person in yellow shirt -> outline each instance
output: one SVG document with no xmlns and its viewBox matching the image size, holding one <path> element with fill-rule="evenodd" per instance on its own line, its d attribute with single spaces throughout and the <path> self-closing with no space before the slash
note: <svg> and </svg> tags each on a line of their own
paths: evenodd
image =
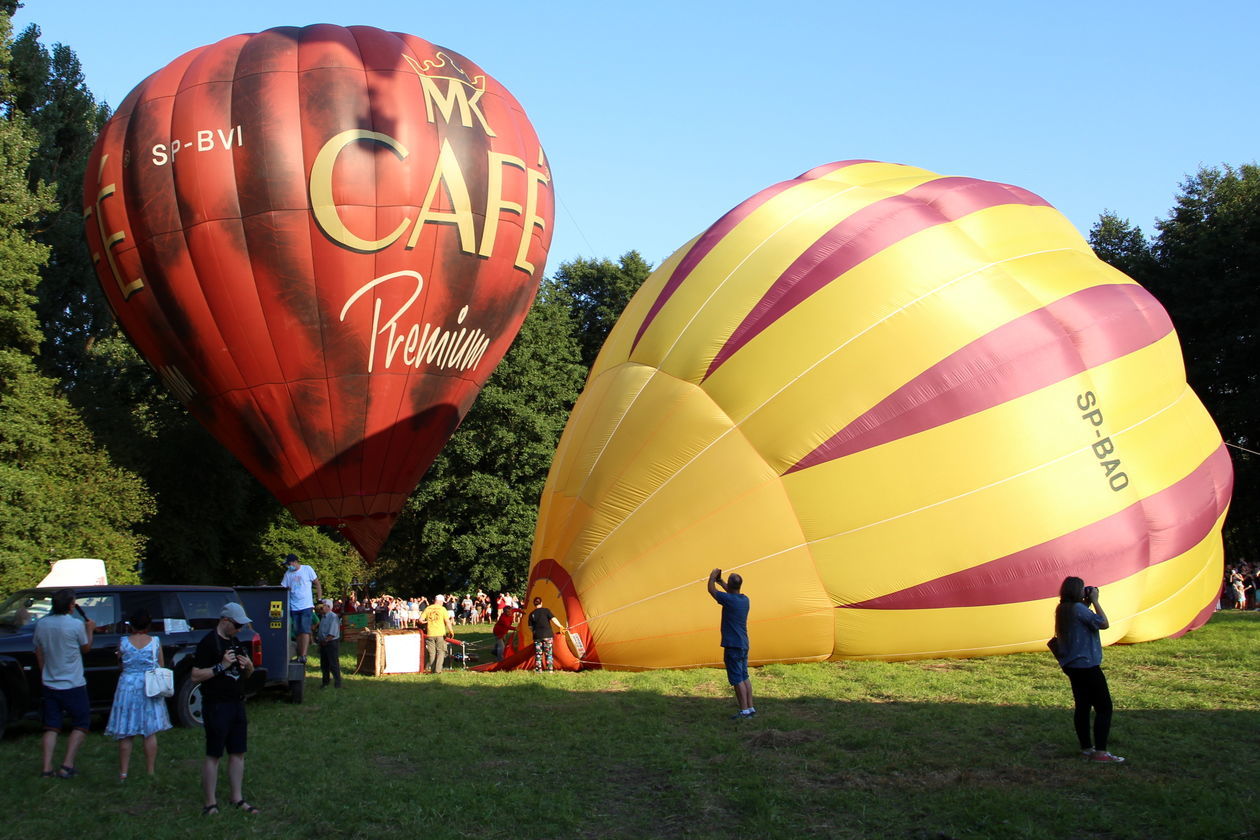
<svg viewBox="0 0 1260 840">
<path fill-rule="evenodd" d="M 435 675 L 441 673 L 447 652 L 447 636 L 454 637 L 454 629 L 445 605 L 445 595 L 438 594 L 431 605 L 425 609 L 421 617 L 421 621 L 425 629 L 426 639 L 425 638 L 426 658 L 431 664 L 429 668 Z"/>
</svg>

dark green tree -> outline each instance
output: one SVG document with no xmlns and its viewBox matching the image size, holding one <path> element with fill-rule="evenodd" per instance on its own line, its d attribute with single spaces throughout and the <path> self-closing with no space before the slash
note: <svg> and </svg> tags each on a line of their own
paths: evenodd
<svg viewBox="0 0 1260 840">
<path fill-rule="evenodd" d="M 39 144 L 27 172 L 32 186 L 42 181 L 53 186 L 56 206 L 41 217 L 35 239 L 51 249 L 39 288 L 37 309 L 45 336 L 40 365 L 61 378 L 70 389 L 85 375 L 85 357 L 95 340 L 113 330 L 112 319 L 96 281 L 83 236 L 83 196 L 84 167 L 96 137 L 108 116 L 108 108 L 97 102 L 86 85 L 78 58 L 70 48 L 58 43 L 49 50 L 40 43 L 40 28 L 31 24 L 16 39 L 12 48 L 12 78 L 15 88 L 14 104 L 35 131 Z"/>
<path fill-rule="evenodd" d="M 0 506 L 0 591 L 36 584 L 48 570 L 48 562 L 63 557 L 102 557 L 111 581 L 118 583 L 138 583 L 143 541 L 134 526 L 152 510 L 152 501 L 139 477 L 113 464 L 73 407 L 59 391 L 55 381 L 38 371 L 31 358 L 11 349 L 0 350 Z"/>
<path fill-rule="evenodd" d="M 1229 446 L 1235 470 L 1235 490 L 1225 533 L 1228 558 L 1256 559 L 1260 554 L 1260 458 L 1253 453 L 1260 450 L 1260 378 L 1255 363 L 1260 346 L 1260 167 L 1250 163 L 1239 167 L 1203 168 L 1184 182 L 1169 217 L 1156 223 L 1157 235 L 1149 243 L 1138 229 L 1106 212 L 1091 231 L 1090 242 L 1099 256 L 1145 285 L 1167 309 L 1177 331 L 1186 363 L 1188 382 L 1204 402 Z"/>
<path fill-rule="evenodd" d="M 630 299 L 651 273 L 652 267 L 637 251 L 631 250 L 620 256 L 615 264 L 607 259 L 595 260 L 580 258 L 561 264 L 553 279 L 556 294 L 568 297 L 568 305 L 575 320 L 576 332 L 581 352 L 581 363 L 588 369 L 592 366 L 607 336 Z"/>
<path fill-rule="evenodd" d="M 1260 458 L 1252 453 L 1260 450 L 1260 375 L 1256 361 L 1260 354 L 1260 167 L 1253 163 L 1240 166 L 1204 167 L 1185 181 L 1168 218 L 1158 222 L 1154 251 L 1157 271 L 1147 286 L 1168 308 L 1184 347 L 1189 382 L 1203 400 L 1231 448 L 1235 469 L 1235 493 L 1226 530 L 1228 556 L 1253 560 L 1260 556 Z"/>
<path fill-rule="evenodd" d="M 312 566 L 320 578 L 325 597 L 336 599 L 342 597 L 348 592 L 352 580 L 365 578 L 369 569 L 359 554 L 344 540 L 331 538 L 322 528 L 301 525 L 286 511 L 282 511 L 256 535 L 255 542 L 240 559 L 230 564 L 226 570 L 228 579 L 241 584 L 262 584 L 273 585 L 279 582 L 283 574 L 282 561 L 290 553 L 297 555 L 303 563 Z"/>
<path fill-rule="evenodd" d="M 41 268 L 47 263 L 49 248 L 34 239 L 42 220 L 55 210 L 55 188 L 29 176 L 38 145 L 37 135 L 18 106 L 19 98 L 12 71 L 10 14 L 14 3 L 0 8 L 0 590 L 34 584 L 46 573 L 48 560 L 72 556 L 100 556 L 114 581 L 135 581 L 143 541 L 134 533 L 134 525 L 149 512 L 149 500 L 138 477 L 113 465 L 54 380 L 40 372 L 35 359 L 42 337 L 35 307 Z"/>
<path fill-rule="evenodd" d="M 1158 272 L 1149 286 L 1171 311 L 1185 347 L 1191 383 L 1200 393 L 1220 396 L 1218 421 L 1226 420 L 1252 443 L 1256 443 L 1257 372 L 1254 359 L 1260 327 L 1256 303 L 1260 298 L 1260 168 L 1253 164 L 1240 167 L 1204 168 L 1185 182 L 1169 217 L 1157 223 L 1158 233 L 1154 249 Z"/>
<path fill-rule="evenodd" d="M 1103 212 L 1089 233 L 1089 242 L 1098 257 L 1141 283 L 1150 275 L 1153 268 L 1153 255 L 1151 246 L 1141 229 L 1108 210 Z"/>
</svg>

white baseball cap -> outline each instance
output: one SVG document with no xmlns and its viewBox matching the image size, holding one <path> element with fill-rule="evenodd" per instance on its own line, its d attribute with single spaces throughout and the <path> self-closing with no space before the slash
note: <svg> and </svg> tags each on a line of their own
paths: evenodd
<svg viewBox="0 0 1260 840">
<path fill-rule="evenodd" d="M 221 618 L 227 618 L 239 625 L 251 624 L 251 620 L 246 614 L 241 604 L 234 602 L 228 602 L 223 607 L 220 614 Z"/>
</svg>

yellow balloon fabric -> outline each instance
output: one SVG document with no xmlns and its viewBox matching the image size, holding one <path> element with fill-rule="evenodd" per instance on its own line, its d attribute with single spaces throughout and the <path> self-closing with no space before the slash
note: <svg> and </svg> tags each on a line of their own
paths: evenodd
<svg viewBox="0 0 1260 840">
<path fill-rule="evenodd" d="M 653 273 L 630 303 L 604 345 L 561 440 L 541 502 L 527 600 L 539 596 L 573 631 L 569 661 L 623 670 L 719 665 L 719 607 L 705 592 L 709 569 L 740 572 L 750 600 L 750 663 L 975 656 L 1045 649 L 1060 582 L 1071 574 L 1099 587 L 1111 622 L 1103 643 L 1142 641 L 1182 633 L 1207 621 L 1219 590 L 1223 561 L 1220 531 L 1233 485 L 1231 464 L 1216 427 L 1187 384 L 1177 337 L 1163 308 L 1134 281 L 1100 261 L 1068 221 L 1041 198 L 1017 187 L 872 161 L 831 163 L 764 190 L 730 211 Z"/>
</svg>

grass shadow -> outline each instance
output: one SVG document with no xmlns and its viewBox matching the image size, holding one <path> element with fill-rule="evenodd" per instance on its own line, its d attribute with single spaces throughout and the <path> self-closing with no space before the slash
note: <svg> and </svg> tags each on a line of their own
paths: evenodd
<svg viewBox="0 0 1260 840">
<path fill-rule="evenodd" d="M 427 837 L 600 838 L 769 836 L 953 838 L 992 837 L 1160 838 L 1247 836 L 1244 802 L 1260 710 L 1118 709 L 1112 747 L 1131 760 L 1122 767 L 1087 766 L 1076 753 L 1064 681 L 1059 705 L 1040 705 L 1038 677 L 1023 685 L 1033 703 L 966 702 L 944 690 L 927 700 L 888 699 L 898 692 L 864 665 L 820 665 L 758 669 L 758 717 L 734 722 L 727 688 L 719 671 L 557 674 L 449 672 L 440 676 L 347 677 L 345 688 L 320 690 L 315 676 L 301 706 L 267 694 L 250 702 L 251 725 L 246 794 L 267 812 L 260 818 L 225 812 L 223 830 L 277 838 L 300 832 L 366 837 L 415 829 Z M 15 800 L 32 803 L 12 826 L 13 835 L 90 833 L 103 824 L 156 837 L 179 836 L 206 827 L 199 814 L 200 732 L 180 730 L 162 734 L 158 778 L 115 781 L 113 744 L 94 732 L 81 757 L 82 777 L 62 784 L 38 779 L 38 732 L 17 732 L 0 745 Z M 955 688 L 998 664 L 976 672 L 969 666 L 923 669 L 932 681 Z M 1254 742 L 1228 762 L 1219 761 L 1222 745 Z M 858 685 L 865 696 L 841 700 Z M 155 826 L 152 808 L 165 815 Z"/>
</svg>

